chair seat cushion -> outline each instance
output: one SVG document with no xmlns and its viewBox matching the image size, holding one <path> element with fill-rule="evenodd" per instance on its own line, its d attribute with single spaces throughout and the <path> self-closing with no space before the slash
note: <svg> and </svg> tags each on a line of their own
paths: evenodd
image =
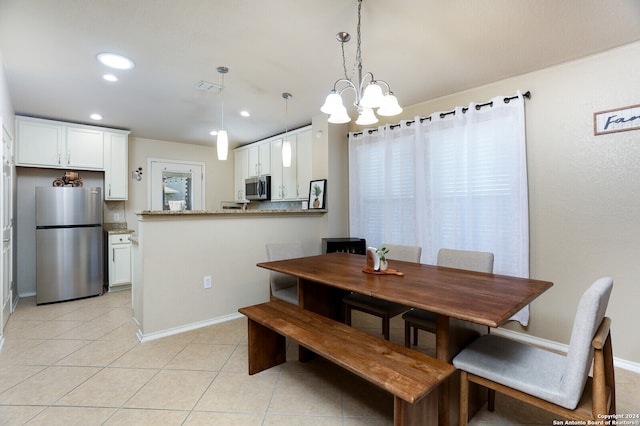
<svg viewBox="0 0 640 426">
<path fill-rule="evenodd" d="M 392 316 L 398 315 L 410 308 L 396 303 L 383 300 L 373 297 L 355 293 L 351 293 L 343 298 L 343 303 L 347 304 L 354 308 L 362 310 L 369 313 L 381 316 L 387 315 Z"/>
<path fill-rule="evenodd" d="M 572 410 L 577 407 L 576 397 L 563 394 L 562 377 L 565 370 L 566 357 L 555 353 L 498 336 L 490 334 L 480 337 L 463 350 L 453 359 L 453 363 L 456 368 L 521 391 Z M 579 394 L 577 400 L 581 399 Z"/>
<path fill-rule="evenodd" d="M 418 309 L 412 309 L 403 314 L 402 318 L 408 322 L 412 325 L 425 330 L 435 332 L 436 328 L 436 314 L 432 312 Z"/>
</svg>

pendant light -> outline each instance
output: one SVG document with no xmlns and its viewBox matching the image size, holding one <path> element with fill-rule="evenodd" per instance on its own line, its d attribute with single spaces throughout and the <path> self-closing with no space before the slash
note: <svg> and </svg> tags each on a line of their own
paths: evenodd
<svg viewBox="0 0 640 426">
<path fill-rule="evenodd" d="M 220 90 L 221 110 L 221 126 L 217 134 L 217 154 L 218 160 L 223 161 L 227 160 L 228 150 L 228 137 L 227 132 L 224 128 L 224 100 L 223 96 L 224 84 L 224 76 L 229 70 L 227 67 L 221 66 L 216 69 L 221 75 L 222 82 Z"/>
<path fill-rule="evenodd" d="M 393 94 L 388 83 L 382 80 L 376 80 L 371 72 L 362 73 L 363 68 L 361 50 L 361 9 L 363 0 L 358 0 L 357 25 L 357 40 L 355 64 L 354 68 L 357 69 L 357 81 L 352 82 L 347 72 L 344 44 L 352 39 L 348 32 L 338 32 L 336 38 L 341 43 L 344 77 L 337 80 L 320 110 L 329 115 L 328 122 L 337 124 L 351 121 L 343 102 L 342 93 L 349 89 L 355 91 L 355 105 L 359 114 L 356 124 L 365 125 L 377 123 L 378 119 L 373 109 L 377 108 L 377 115 L 384 116 L 392 116 L 400 114 L 403 110 L 400 106 L 397 99 Z"/>
<path fill-rule="evenodd" d="M 292 94 L 285 92 L 281 95 L 285 100 L 285 134 L 282 146 L 282 159 L 283 167 L 291 167 L 292 151 L 291 144 L 288 138 L 288 130 L 287 126 L 288 112 L 288 100 L 292 98 Z"/>
</svg>

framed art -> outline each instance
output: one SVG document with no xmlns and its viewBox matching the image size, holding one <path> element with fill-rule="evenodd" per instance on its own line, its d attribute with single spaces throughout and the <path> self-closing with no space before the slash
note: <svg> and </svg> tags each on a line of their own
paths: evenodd
<svg viewBox="0 0 640 426">
<path fill-rule="evenodd" d="M 327 179 L 322 179 L 320 180 L 314 180 L 310 181 L 310 187 L 308 205 L 308 209 L 325 209 L 326 197 L 326 187 Z"/>
<path fill-rule="evenodd" d="M 613 109 L 594 113 L 594 135 L 599 135 L 618 132 L 634 130 L 640 129 L 640 105 L 633 105 L 626 107 Z"/>
</svg>

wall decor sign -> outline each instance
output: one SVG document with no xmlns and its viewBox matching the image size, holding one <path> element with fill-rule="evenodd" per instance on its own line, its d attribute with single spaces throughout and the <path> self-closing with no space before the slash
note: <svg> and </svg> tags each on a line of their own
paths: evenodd
<svg viewBox="0 0 640 426">
<path fill-rule="evenodd" d="M 613 109 L 594 113 L 594 135 L 600 135 L 610 133 L 640 129 L 640 105 L 634 105 L 621 108 Z"/>
<path fill-rule="evenodd" d="M 327 179 L 322 179 L 320 180 L 314 180 L 310 181 L 310 189 L 308 203 L 308 209 L 325 209 L 326 195 L 326 187 Z"/>
</svg>

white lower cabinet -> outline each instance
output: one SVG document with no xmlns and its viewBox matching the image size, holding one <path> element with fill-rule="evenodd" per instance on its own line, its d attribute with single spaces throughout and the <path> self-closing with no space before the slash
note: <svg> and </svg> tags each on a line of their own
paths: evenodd
<svg viewBox="0 0 640 426">
<path fill-rule="evenodd" d="M 130 234 L 114 233 L 109 233 L 107 249 L 108 277 L 108 287 L 109 291 L 120 290 L 130 288 L 132 280 L 131 263 L 131 238 Z"/>
</svg>

